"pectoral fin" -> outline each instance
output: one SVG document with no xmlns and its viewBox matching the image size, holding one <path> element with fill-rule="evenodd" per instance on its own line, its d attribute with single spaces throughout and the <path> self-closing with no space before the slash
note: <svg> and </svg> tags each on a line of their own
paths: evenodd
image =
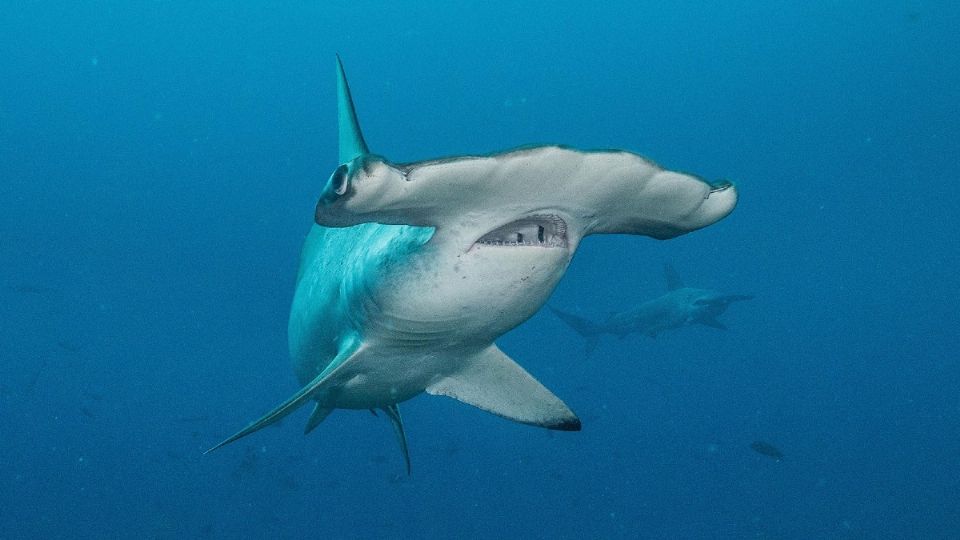
<svg viewBox="0 0 960 540">
<path fill-rule="evenodd" d="M 349 362 L 351 358 L 359 349 L 360 344 L 355 342 L 342 352 L 329 364 L 327 368 L 309 383 L 304 386 L 292 396 L 269 412 L 253 422 L 243 429 L 211 448 L 203 453 L 209 453 L 278 421 L 293 412 L 314 397 L 323 389 L 324 385 L 328 382 Z M 316 408 L 308 424 L 308 431 L 312 429 L 311 425 L 315 420 L 314 416 L 319 415 Z M 316 424 L 320 423 L 327 415 L 323 415 L 316 419 Z"/>
<path fill-rule="evenodd" d="M 580 420 L 564 403 L 493 344 L 487 349 L 466 361 L 462 369 L 437 381 L 426 388 L 426 392 L 433 395 L 445 395 L 508 419 L 527 424 L 565 431 L 578 431 L 581 427 Z"/>
</svg>

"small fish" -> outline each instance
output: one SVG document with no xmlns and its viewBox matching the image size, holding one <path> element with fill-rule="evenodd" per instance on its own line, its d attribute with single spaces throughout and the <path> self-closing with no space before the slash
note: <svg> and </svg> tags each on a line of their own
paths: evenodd
<svg viewBox="0 0 960 540">
<path fill-rule="evenodd" d="M 177 418 L 177 422 L 182 423 L 190 423 L 207 422 L 210 418 L 206 415 L 193 415 L 191 416 L 181 416 Z"/>
<path fill-rule="evenodd" d="M 41 376 L 46 370 L 50 358 L 45 356 L 40 360 L 40 364 L 38 369 L 34 373 L 28 383 L 26 387 L 26 393 L 31 395 L 35 388 Z"/>
<path fill-rule="evenodd" d="M 293 491 L 298 491 L 301 489 L 301 485 L 294 476 L 290 475 L 280 476 L 279 482 L 279 486 L 281 490 L 292 492 Z"/>
<path fill-rule="evenodd" d="M 186 457 L 183 453 L 168 449 L 164 453 L 165 457 L 168 462 L 185 463 L 187 462 Z"/>
<path fill-rule="evenodd" d="M 72 342 L 64 340 L 60 340 L 56 342 L 57 346 L 64 350 L 68 352 L 75 353 L 80 352 L 80 346 Z"/>
<path fill-rule="evenodd" d="M 81 393 L 87 398 L 94 401 L 102 401 L 104 396 L 100 393 L 87 390 L 82 390 Z"/>
<path fill-rule="evenodd" d="M 750 444 L 751 449 L 760 454 L 770 457 L 779 462 L 785 455 L 776 447 L 766 442 L 760 441 L 756 441 Z"/>
<path fill-rule="evenodd" d="M 54 292 L 53 288 L 31 284 L 17 284 L 8 286 L 9 289 L 21 294 L 38 295 L 43 295 Z"/>
</svg>

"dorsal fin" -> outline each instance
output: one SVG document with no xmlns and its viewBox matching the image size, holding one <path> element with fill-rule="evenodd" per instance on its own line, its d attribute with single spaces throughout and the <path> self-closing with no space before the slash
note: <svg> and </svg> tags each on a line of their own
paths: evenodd
<svg viewBox="0 0 960 540">
<path fill-rule="evenodd" d="M 340 163 L 348 163 L 358 156 L 369 153 L 369 151 L 361 131 L 348 84 L 340 57 L 337 54 L 337 81 L 339 140 L 339 154 L 338 158 Z"/>
<path fill-rule="evenodd" d="M 678 273 L 676 271 L 669 263 L 664 263 L 664 272 L 668 291 L 678 290 L 676 289 L 684 288 L 684 284 Z"/>
</svg>

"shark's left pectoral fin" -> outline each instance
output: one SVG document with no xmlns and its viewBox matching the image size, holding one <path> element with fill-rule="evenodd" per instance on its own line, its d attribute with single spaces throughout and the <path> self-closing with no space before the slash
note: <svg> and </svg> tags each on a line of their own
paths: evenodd
<svg viewBox="0 0 960 540">
<path fill-rule="evenodd" d="M 581 427 L 580 419 L 557 397 L 493 344 L 479 354 L 465 361 L 462 369 L 437 381 L 426 388 L 428 394 L 448 396 L 510 420 L 557 430 L 578 431 Z"/>
</svg>

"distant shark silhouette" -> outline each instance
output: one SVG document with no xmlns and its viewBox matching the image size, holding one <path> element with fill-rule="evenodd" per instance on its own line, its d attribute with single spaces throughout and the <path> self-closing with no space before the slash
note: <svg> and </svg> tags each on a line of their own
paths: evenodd
<svg viewBox="0 0 960 540">
<path fill-rule="evenodd" d="M 339 164 L 322 190 L 314 217 L 316 223 L 305 240 L 289 322 L 289 348 L 301 389 L 276 408 L 207 452 L 257 431 L 311 401 L 316 403 L 305 429 L 309 433 L 335 409 L 382 409 L 393 423 L 409 473 L 410 461 L 398 404 L 422 393 L 447 396 L 511 420 L 557 430 L 580 430 L 580 419 L 560 400 L 499 349 L 493 341 L 532 316 L 544 304 L 566 270 L 581 239 L 594 233 L 630 233 L 666 239 L 710 225 L 731 213 L 737 201 L 736 190 L 730 183 L 713 185 L 690 175 L 665 170 L 638 155 L 623 151 L 584 152 L 557 146 L 530 147 L 484 156 L 460 156 L 406 164 L 394 163 L 370 152 L 363 138 L 341 62 L 337 57 Z"/>
<path fill-rule="evenodd" d="M 700 324 L 720 329 L 727 329 L 717 318 L 734 302 L 752 299 L 751 295 L 726 295 L 710 290 L 686 287 L 674 269 L 669 265 L 664 265 L 668 292 L 659 297 L 641 304 L 633 309 L 612 314 L 602 322 L 595 322 L 551 306 L 550 309 L 562 320 L 587 339 L 587 352 L 592 352 L 602 334 L 612 334 L 622 338 L 633 333 L 639 333 L 653 337 L 663 331 L 693 324 Z"/>
</svg>

